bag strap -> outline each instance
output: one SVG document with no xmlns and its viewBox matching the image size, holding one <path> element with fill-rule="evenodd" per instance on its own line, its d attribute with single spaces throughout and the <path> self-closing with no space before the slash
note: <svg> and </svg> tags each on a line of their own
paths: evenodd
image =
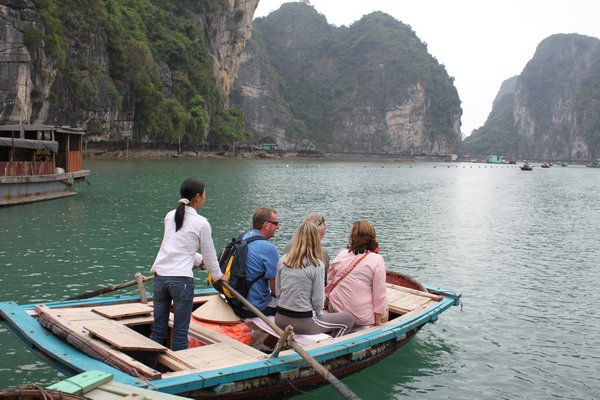
<svg viewBox="0 0 600 400">
<path fill-rule="evenodd" d="M 246 243 L 250 243 L 257 240 L 266 240 L 266 238 L 264 236 L 260 235 L 254 235 L 246 239 L 241 239 L 246 241 Z M 242 235 L 240 238 L 241 238 L 244 236 Z"/>
<path fill-rule="evenodd" d="M 325 294 L 328 296 L 333 290 L 351 271 L 368 255 L 370 251 L 367 250 L 365 254 L 354 262 L 354 264 L 342 272 L 341 276 L 330 286 L 329 284 L 325 289 Z"/>
<path fill-rule="evenodd" d="M 245 240 L 246 244 L 246 245 L 254 241 L 259 240 L 266 240 L 266 238 L 262 235 L 254 235 L 246 239 L 242 239 L 245 233 L 241 233 L 239 237 L 241 240 Z M 255 283 L 266 275 L 266 271 L 265 271 L 260 275 L 252 280 L 247 280 L 248 284 L 248 288 L 252 287 Z M 244 266 L 245 270 L 246 266 Z"/>
</svg>

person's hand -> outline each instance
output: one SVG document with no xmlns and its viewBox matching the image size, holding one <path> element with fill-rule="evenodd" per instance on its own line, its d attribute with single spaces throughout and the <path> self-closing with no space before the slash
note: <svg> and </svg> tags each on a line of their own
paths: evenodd
<svg viewBox="0 0 600 400">
<path fill-rule="evenodd" d="M 219 281 L 227 283 L 229 282 L 229 276 L 225 275 L 227 274 L 222 274 L 221 279 L 220 277 Z"/>
<path fill-rule="evenodd" d="M 377 313 L 374 314 L 375 318 L 374 325 L 376 325 L 377 326 L 382 324 L 382 321 L 381 314 Z"/>
</svg>

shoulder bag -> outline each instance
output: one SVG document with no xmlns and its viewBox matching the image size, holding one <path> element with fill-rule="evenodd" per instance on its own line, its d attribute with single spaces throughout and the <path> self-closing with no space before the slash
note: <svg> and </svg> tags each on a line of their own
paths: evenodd
<svg viewBox="0 0 600 400">
<path fill-rule="evenodd" d="M 370 251 L 366 251 L 364 255 L 360 257 L 349 267 L 345 270 L 343 272 L 337 280 L 333 283 L 325 287 L 325 301 L 324 308 L 326 311 L 329 307 L 329 300 L 330 294 L 333 290 L 351 271 L 368 255 Z"/>
</svg>

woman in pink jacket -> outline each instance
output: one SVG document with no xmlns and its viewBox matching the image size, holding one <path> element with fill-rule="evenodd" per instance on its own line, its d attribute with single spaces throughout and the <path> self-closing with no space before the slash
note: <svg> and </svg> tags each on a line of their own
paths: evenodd
<svg viewBox="0 0 600 400">
<path fill-rule="evenodd" d="M 383 257 L 377 254 L 379 250 L 374 227 L 368 222 L 364 220 L 354 222 L 352 226 L 347 249 L 342 250 L 330 264 L 327 281 L 326 293 L 329 293 L 329 310 L 337 312 L 348 312 L 352 314 L 356 325 L 366 326 L 371 325 L 379 325 L 387 320 L 388 314 L 388 309 L 386 291 L 386 270 Z"/>
</svg>

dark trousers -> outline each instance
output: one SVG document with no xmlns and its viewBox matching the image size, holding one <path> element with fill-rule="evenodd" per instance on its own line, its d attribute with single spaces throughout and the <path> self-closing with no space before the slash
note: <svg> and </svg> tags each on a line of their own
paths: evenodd
<svg viewBox="0 0 600 400">
<path fill-rule="evenodd" d="M 239 316 L 242 318 L 250 318 L 259 317 L 252 312 L 244 309 L 243 309 L 242 309 Z M 263 310 L 261 310 L 262 313 L 267 316 L 274 316 L 276 312 L 276 308 L 272 307 L 267 307 Z"/>
<path fill-rule="evenodd" d="M 154 310 L 154 321 L 150 338 L 158 343 L 163 344 L 167 335 L 169 316 L 172 302 L 174 315 L 173 332 L 173 341 L 172 350 L 176 351 L 188 348 L 188 332 L 193 305 L 194 286 L 194 282 L 193 278 L 183 277 L 172 277 L 155 275 L 154 282 L 153 300 Z"/>
</svg>

